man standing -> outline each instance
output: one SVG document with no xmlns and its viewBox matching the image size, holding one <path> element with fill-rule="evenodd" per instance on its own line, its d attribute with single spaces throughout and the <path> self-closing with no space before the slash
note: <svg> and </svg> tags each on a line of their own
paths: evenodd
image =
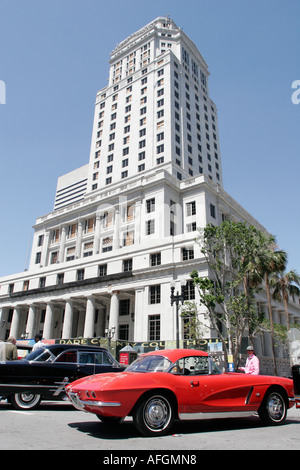
<svg viewBox="0 0 300 470">
<path fill-rule="evenodd" d="M 17 360 L 18 358 L 18 354 L 16 344 L 16 340 L 14 337 L 10 336 L 5 344 L 5 360 L 8 361 L 13 360 Z"/>
<path fill-rule="evenodd" d="M 38 333 L 35 336 L 35 343 L 32 349 L 32 351 L 34 351 L 40 348 L 41 348 L 45 347 L 45 343 L 42 342 L 42 334 Z"/>
<path fill-rule="evenodd" d="M 247 349 L 247 358 L 245 367 L 240 367 L 239 369 L 244 371 L 246 375 L 247 374 L 254 375 L 259 375 L 259 360 L 255 354 L 254 355 L 254 350 L 252 346 L 248 346 Z"/>
</svg>

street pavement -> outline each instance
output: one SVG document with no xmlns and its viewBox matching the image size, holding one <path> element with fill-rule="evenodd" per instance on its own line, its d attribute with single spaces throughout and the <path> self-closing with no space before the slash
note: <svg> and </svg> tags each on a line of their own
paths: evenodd
<svg viewBox="0 0 300 470">
<path fill-rule="evenodd" d="M 249 418 L 204 420 L 200 421 L 177 421 L 170 435 L 161 437 L 148 438 L 140 436 L 134 426 L 131 418 L 126 418 L 122 424 L 114 425 L 108 425 L 101 422 L 94 415 L 75 410 L 68 402 L 43 402 L 38 409 L 30 411 L 16 411 L 5 401 L 0 401 L 0 450 L 98 450 L 107 452 L 118 451 L 118 456 L 129 451 L 159 451 L 163 453 L 175 451 L 188 451 L 192 457 L 193 451 L 210 450 L 300 450 L 300 409 L 293 408 L 289 410 L 286 424 L 278 427 L 267 427 L 262 425 L 258 417 L 254 416 Z M 134 462 L 129 466 L 134 467 Z"/>
</svg>

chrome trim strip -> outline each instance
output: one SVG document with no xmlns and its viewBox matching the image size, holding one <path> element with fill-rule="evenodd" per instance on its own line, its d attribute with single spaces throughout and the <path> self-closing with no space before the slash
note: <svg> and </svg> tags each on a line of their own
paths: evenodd
<svg viewBox="0 0 300 470">
<path fill-rule="evenodd" d="M 111 402 L 91 401 L 82 400 L 78 397 L 77 393 L 72 392 L 68 392 L 68 396 L 74 407 L 83 411 L 85 411 L 85 406 L 92 407 L 98 407 L 96 408 L 105 407 L 117 407 L 121 406 L 121 403 L 115 402 Z"/>
<path fill-rule="evenodd" d="M 84 406 L 88 406 L 105 407 L 117 407 L 121 406 L 121 403 L 114 402 L 110 402 L 92 401 L 84 401 L 79 399 L 80 403 Z"/>
<path fill-rule="evenodd" d="M 184 420 L 196 420 L 207 419 L 230 418 L 247 417 L 252 416 L 257 412 L 255 411 L 248 411 L 240 412 L 242 411 L 238 412 L 213 412 L 191 413 L 179 413 L 179 419 Z"/>
<path fill-rule="evenodd" d="M 53 385 L 49 385 L 31 384 L 0 384 L 0 390 L 1 388 L 1 387 L 5 387 L 10 388 L 8 387 L 17 388 L 23 388 L 21 389 L 28 388 L 48 388 L 53 387 Z"/>
</svg>

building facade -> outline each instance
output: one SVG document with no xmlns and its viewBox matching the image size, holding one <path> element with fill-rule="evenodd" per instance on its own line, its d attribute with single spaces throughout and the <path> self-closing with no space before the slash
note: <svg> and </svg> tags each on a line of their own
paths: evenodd
<svg viewBox="0 0 300 470">
<path fill-rule="evenodd" d="M 186 283 L 185 299 L 198 301 L 189 274 L 196 268 L 204 276 L 208 274 L 205 261 L 195 240 L 198 228 L 210 223 L 218 224 L 227 219 L 246 221 L 262 229 L 258 222 L 224 191 L 216 106 L 209 97 L 207 65 L 192 40 L 167 16 L 155 20 L 119 44 L 111 54 L 108 85 L 97 93 L 89 161 L 86 165 L 58 178 L 53 212 L 36 219 L 29 270 L 0 279 L 0 340 L 10 335 L 33 337 L 36 332 L 42 332 L 44 338 L 65 338 L 103 336 L 108 328 L 119 339 L 138 341 L 174 340 L 176 334 L 175 307 L 170 304 L 170 289 L 173 284 L 178 291 L 182 282 Z M 299 306 L 290 301 L 291 319 L 299 317 Z M 278 305 L 274 314 L 284 323 L 283 306 Z M 180 320 L 180 338 L 185 337 L 184 324 Z M 261 354 L 269 353 L 268 346 L 260 344 Z M 262 293 L 261 308 L 266 309 L 266 299 Z M 208 338 L 215 335 L 207 330 Z"/>
</svg>

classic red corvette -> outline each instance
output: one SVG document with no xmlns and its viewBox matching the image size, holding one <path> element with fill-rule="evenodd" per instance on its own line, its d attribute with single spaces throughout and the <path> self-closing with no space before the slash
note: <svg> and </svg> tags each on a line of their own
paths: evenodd
<svg viewBox="0 0 300 470">
<path fill-rule="evenodd" d="M 239 373 L 221 373 L 209 355 L 204 351 L 184 349 L 160 350 L 142 355 L 122 373 L 108 373 L 91 376 L 75 381 L 67 387 L 67 394 L 75 408 L 96 414 L 102 422 L 118 422 L 127 416 L 132 416 L 135 426 L 145 436 L 158 436 L 169 432 L 175 419 L 202 419 L 251 415 L 257 412 L 263 422 L 270 425 L 279 425 L 285 421 L 288 408 L 292 407 L 295 402 L 293 383 L 292 379 L 268 376 L 256 376 Z"/>
</svg>

